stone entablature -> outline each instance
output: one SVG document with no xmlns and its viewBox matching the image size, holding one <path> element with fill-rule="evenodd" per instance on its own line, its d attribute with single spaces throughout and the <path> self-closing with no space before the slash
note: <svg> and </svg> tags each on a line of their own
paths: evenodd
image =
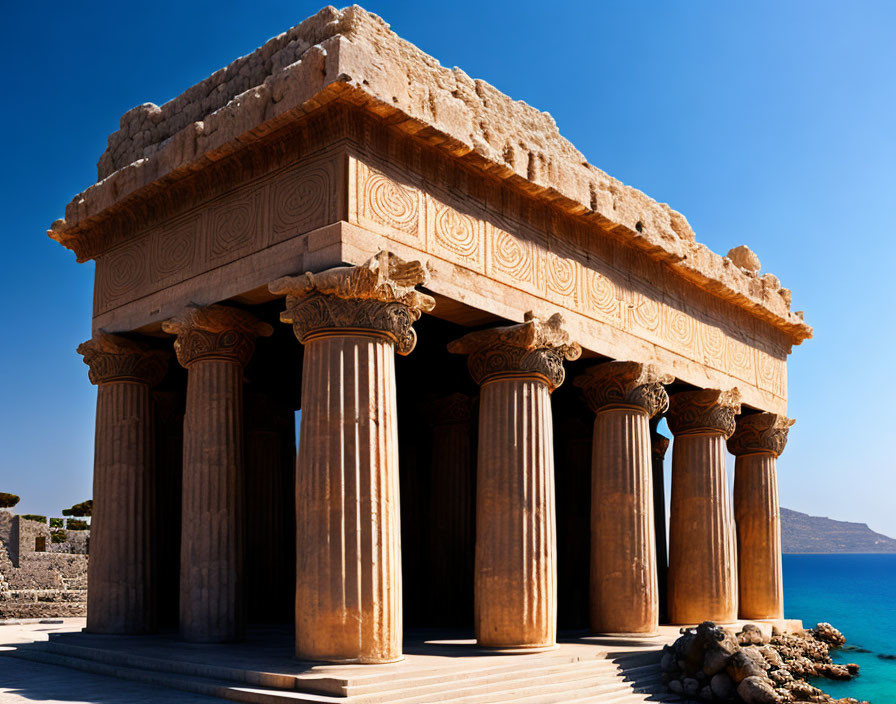
<svg viewBox="0 0 896 704">
<path fill-rule="evenodd" d="M 404 259 L 423 259 L 431 272 L 429 289 L 500 317 L 521 321 L 526 311 L 561 310 L 577 340 L 597 354 L 655 364 L 694 386 L 739 387 L 750 406 L 774 412 L 786 412 L 786 358 L 795 339 L 788 333 L 688 281 L 663 264 L 609 236 L 588 236 L 586 222 L 453 163 L 434 159 L 431 149 L 400 138 L 366 116 L 334 108 L 308 137 L 303 149 L 317 155 L 285 167 L 271 147 L 260 162 L 241 162 L 246 171 L 216 166 L 231 174 L 230 191 L 220 192 L 227 180 L 204 179 L 207 188 L 188 192 L 202 199 L 185 211 L 189 196 L 168 195 L 155 211 L 146 211 L 142 230 L 129 217 L 96 231 L 95 247 L 113 247 L 97 254 L 94 329 L 132 329 L 159 324 L 189 302 L 208 303 L 260 290 L 250 302 L 270 299 L 266 284 L 283 275 L 346 263 L 363 264 L 380 246 L 383 236 Z M 238 173 L 256 176 L 240 184 Z M 365 148 L 355 140 L 365 137 Z"/>
<path fill-rule="evenodd" d="M 328 8 L 160 108 L 147 104 L 126 113 L 100 164 L 100 181 L 75 199 L 66 210 L 66 220 L 55 222 L 50 235 L 75 250 L 81 260 L 98 255 L 90 232 L 126 207 L 132 215 L 141 202 L 154 213 L 157 184 L 170 191 L 177 182 L 253 145 L 269 142 L 275 131 L 319 110 L 328 103 L 352 104 L 395 125 L 396 129 L 442 151 L 442 161 L 454 160 L 538 201 L 551 203 L 554 210 L 582 218 L 588 240 L 607 234 L 665 264 L 683 280 L 747 311 L 784 332 L 793 344 L 811 336 L 811 329 L 790 308 L 790 294 L 772 274 L 760 275 L 719 256 L 697 243 L 684 217 L 594 168 L 560 135 L 551 117 L 504 95 L 482 81 L 474 81 L 457 69 L 449 70 L 390 31 L 383 21 L 356 6 L 340 11 Z M 240 217 L 223 216 L 224 252 L 241 239 Z M 268 226 L 263 236 L 270 236 L 277 228 Z"/>
</svg>

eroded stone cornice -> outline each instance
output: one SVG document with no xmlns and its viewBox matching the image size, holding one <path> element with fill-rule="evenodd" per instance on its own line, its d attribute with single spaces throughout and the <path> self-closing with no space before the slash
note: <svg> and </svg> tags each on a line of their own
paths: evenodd
<svg viewBox="0 0 896 704">
<path fill-rule="evenodd" d="M 160 107 L 147 103 L 126 113 L 99 162 L 98 182 L 76 197 L 66 209 L 65 219 L 54 222 L 48 235 L 75 251 L 80 260 L 94 255 L 81 244 L 85 233 L 108 209 L 131 197 L 153 197 L 153 186 L 192 175 L 337 99 L 375 114 L 406 133 L 534 197 L 548 201 L 568 213 L 591 220 L 603 231 L 667 264 L 690 282 L 747 310 L 788 334 L 795 344 L 812 336 L 812 329 L 790 307 L 791 294 L 772 273 L 760 276 L 699 244 L 684 216 L 590 165 L 579 151 L 561 136 L 552 117 L 506 95 L 481 80 L 473 80 L 462 71 L 443 67 L 433 58 L 394 34 L 383 20 L 355 5 L 341 10 L 328 7 Z"/>
</svg>

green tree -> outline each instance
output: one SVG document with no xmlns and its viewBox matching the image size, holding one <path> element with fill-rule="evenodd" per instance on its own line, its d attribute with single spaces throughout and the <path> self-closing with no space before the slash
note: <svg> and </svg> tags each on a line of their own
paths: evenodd
<svg viewBox="0 0 896 704">
<path fill-rule="evenodd" d="M 20 497 L 14 494 L 4 492 L 0 492 L 0 508 L 11 508 L 20 502 Z"/>
<path fill-rule="evenodd" d="M 63 516 L 86 517 L 91 516 L 93 503 L 92 499 L 74 505 L 70 508 L 62 511 Z"/>
</svg>

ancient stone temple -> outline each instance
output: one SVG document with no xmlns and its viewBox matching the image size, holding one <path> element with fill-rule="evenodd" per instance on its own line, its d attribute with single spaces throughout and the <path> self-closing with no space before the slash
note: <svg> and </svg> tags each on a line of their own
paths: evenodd
<svg viewBox="0 0 896 704">
<path fill-rule="evenodd" d="M 508 652 L 554 648 L 558 629 L 587 629 L 596 633 L 653 633 L 659 624 L 782 618 L 781 559 L 776 463 L 788 436 L 786 357 L 813 331 L 790 306 L 791 293 L 743 247 L 722 258 L 699 243 L 683 215 L 597 170 L 559 133 L 552 118 L 422 53 L 360 7 L 324 10 L 161 106 L 146 103 L 125 114 L 98 163 L 98 181 L 74 199 L 48 233 L 81 261 L 95 261 L 93 337 L 78 348 L 98 389 L 93 521 L 87 630 L 95 634 L 140 634 L 166 630 L 194 642 L 239 641 L 254 624 L 295 622 L 295 652 L 301 659 L 382 664 L 402 659 L 404 630 L 421 626 L 471 632 L 480 646 Z M 663 462 L 669 440 L 656 432 L 664 416 L 673 436 L 667 546 Z M 729 452 L 737 458 L 732 502 L 725 467 Z"/>
</svg>

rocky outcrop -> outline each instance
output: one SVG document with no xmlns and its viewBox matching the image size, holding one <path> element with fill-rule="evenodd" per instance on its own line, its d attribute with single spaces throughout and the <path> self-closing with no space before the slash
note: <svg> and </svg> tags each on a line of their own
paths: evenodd
<svg viewBox="0 0 896 704">
<path fill-rule="evenodd" d="M 855 699 L 834 699 L 805 680 L 811 677 L 825 677 L 839 680 L 850 679 L 858 673 L 858 665 L 833 663 L 829 653 L 830 649 L 842 647 L 847 639 L 829 623 L 820 623 L 813 629 L 793 634 L 778 634 L 767 640 L 757 626 L 748 624 L 735 634 L 711 622 L 704 622 L 694 629 L 682 629 L 682 636 L 671 645 L 664 648 L 661 664 L 664 682 L 672 693 L 707 702 L 728 702 L 750 704 L 783 704 L 801 702 L 853 704 Z"/>
</svg>

